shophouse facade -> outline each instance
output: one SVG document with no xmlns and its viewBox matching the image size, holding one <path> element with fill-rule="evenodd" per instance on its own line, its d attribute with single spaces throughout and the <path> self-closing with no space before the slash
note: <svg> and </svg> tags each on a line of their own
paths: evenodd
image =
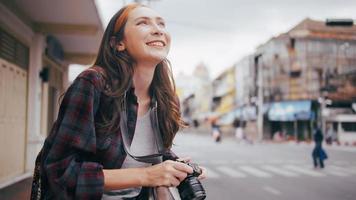
<svg viewBox="0 0 356 200">
<path fill-rule="evenodd" d="M 91 64 L 96 55 L 103 29 L 94 1 L 72 1 L 68 0 L 58 1 L 44 1 L 5 0 L 0 2 L 0 153 L 0 189 L 32 175 L 35 158 L 41 147 L 57 115 L 59 104 L 59 98 L 68 86 L 68 66 L 73 63 L 84 64 Z"/>
<path fill-rule="evenodd" d="M 260 69 L 262 73 L 263 98 L 263 102 L 270 104 L 267 118 L 271 124 L 270 137 L 277 132 L 282 132 L 284 136 L 300 140 L 311 139 L 313 130 L 317 127 L 321 127 L 325 133 L 327 122 L 331 122 L 336 132 L 338 132 L 341 141 L 344 135 L 341 130 L 336 127 L 343 126 L 343 123 L 337 124 L 340 115 L 348 115 L 348 124 L 345 125 L 350 129 L 355 129 L 355 120 L 352 122 L 351 118 L 355 119 L 355 112 L 352 108 L 356 94 L 353 92 L 355 88 L 356 48 L 356 26 L 341 27 L 327 26 L 325 22 L 306 19 L 300 23 L 289 31 L 272 39 L 255 50 L 261 55 L 262 63 Z"/>
</svg>

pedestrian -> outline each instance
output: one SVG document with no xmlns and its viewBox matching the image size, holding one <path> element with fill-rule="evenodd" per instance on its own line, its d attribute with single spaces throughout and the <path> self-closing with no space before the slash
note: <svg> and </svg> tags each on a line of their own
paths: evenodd
<svg viewBox="0 0 356 200">
<path fill-rule="evenodd" d="M 194 169 L 183 162 L 174 161 L 179 158 L 171 151 L 172 143 L 175 135 L 183 123 L 179 109 L 179 104 L 169 63 L 166 58 L 170 48 L 170 36 L 165 26 L 165 21 L 158 13 L 146 6 L 137 3 L 125 6 L 114 15 L 106 28 L 94 66 L 81 73 L 66 92 L 61 103 L 58 117 L 37 158 L 31 199 L 147 199 L 153 197 L 153 193 L 158 196 L 167 195 L 172 198 L 171 192 L 176 190 L 168 188 L 178 186 Z M 147 161 L 146 155 L 158 163 L 141 162 L 140 160 Z M 205 178 L 206 171 L 201 168 L 202 172 L 198 179 Z"/>
<path fill-rule="evenodd" d="M 233 126 L 235 130 L 235 138 L 236 138 L 238 143 L 242 142 L 243 136 L 243 132 L 240 121 L 239 119 L 235 118 L 233 122 Z"/>
<path fill-rule="evenodd" d="M 331 145 L 332 145 L 334 134 L 333 127 L 330 125 L 327 126 L 326 135 L 326 140 L 325 138 L 326 144 Z"/>
<path fill-rule="evenodd" d="M 221 133 L 219 125 L 217 124 L 215 120 L 214 121 L 213 120 L 211 124 L 212 128 L 212 136 L 215 142 L 219 143 L 220 141 L 221 143 Z"/>
<path fill-rule="evenodd" d="M 315 144 L 315 146 L 312 152 L 313 164 L 314 162 L 314 168 L 319 168 L 317 167 L 323 168 L 325 167 L 324 162 L 325 159 L 327 159 L 327 155 L 323 148 L 322 149 L 323 135 L 320 129 L 318 128 L 317 128 L 314 133 L 313 137 Z"/>
</svg>

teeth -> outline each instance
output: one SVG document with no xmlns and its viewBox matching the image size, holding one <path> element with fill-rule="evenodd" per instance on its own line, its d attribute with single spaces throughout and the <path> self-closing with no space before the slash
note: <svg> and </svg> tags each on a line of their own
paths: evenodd
<svg viewBox="0 0 356 200">
<path fill-rule="evenodd" d="M 158 46 L 162 47 L 165 45 L 161 42 L 157 41 L 158 42 L 153 42 L 147 44 L 150 46 Z"/>
</svg>

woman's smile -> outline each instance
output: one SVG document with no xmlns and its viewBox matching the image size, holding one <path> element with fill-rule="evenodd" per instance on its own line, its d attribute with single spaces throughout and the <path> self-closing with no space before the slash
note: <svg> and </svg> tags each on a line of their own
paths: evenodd
<svg viewBox="0 0 356 200">
<path fill-rule="evenodd" d="M 164 41 L 158 40 L 153 40 L 155 41 L 151 41 L 146 43 L 148 46 L 161 47 L 165 47 L 166 45 Z"/>
</svg>

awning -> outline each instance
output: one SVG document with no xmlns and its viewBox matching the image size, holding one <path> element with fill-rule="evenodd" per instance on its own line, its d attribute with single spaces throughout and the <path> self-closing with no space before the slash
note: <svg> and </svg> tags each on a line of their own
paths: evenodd
<svg viewBox="0 0 356 200">
<path fill-rule="evenodd" d="M 305 120 L 309 120 L 314 119 L 315 115 L 313 111 L 311 109 L 311 101 L 288 101 L 284 102 L 277 102 L 272 104 L 268 113 L 268 119 L 271 121 L 286 121 Z"/>
<path fill-rule="evenodd" d="M 224 114 L 219 117 L 217 123 L 220 124 L 229 125 L 227 124 L 232 124 L 235 119 L 241 120 L 244 121 L 253 121 L 257 119 L 257 108 L 256 106 L 252 106 L 248 105 L 250 106 L 242 106 Z M 270 104 L 268 102 L 267 104 L 263 104 L 262 111 L 263 111 L 263 115 L 267 114 L 268 109 L 270 108 Z"/>
</svg>

